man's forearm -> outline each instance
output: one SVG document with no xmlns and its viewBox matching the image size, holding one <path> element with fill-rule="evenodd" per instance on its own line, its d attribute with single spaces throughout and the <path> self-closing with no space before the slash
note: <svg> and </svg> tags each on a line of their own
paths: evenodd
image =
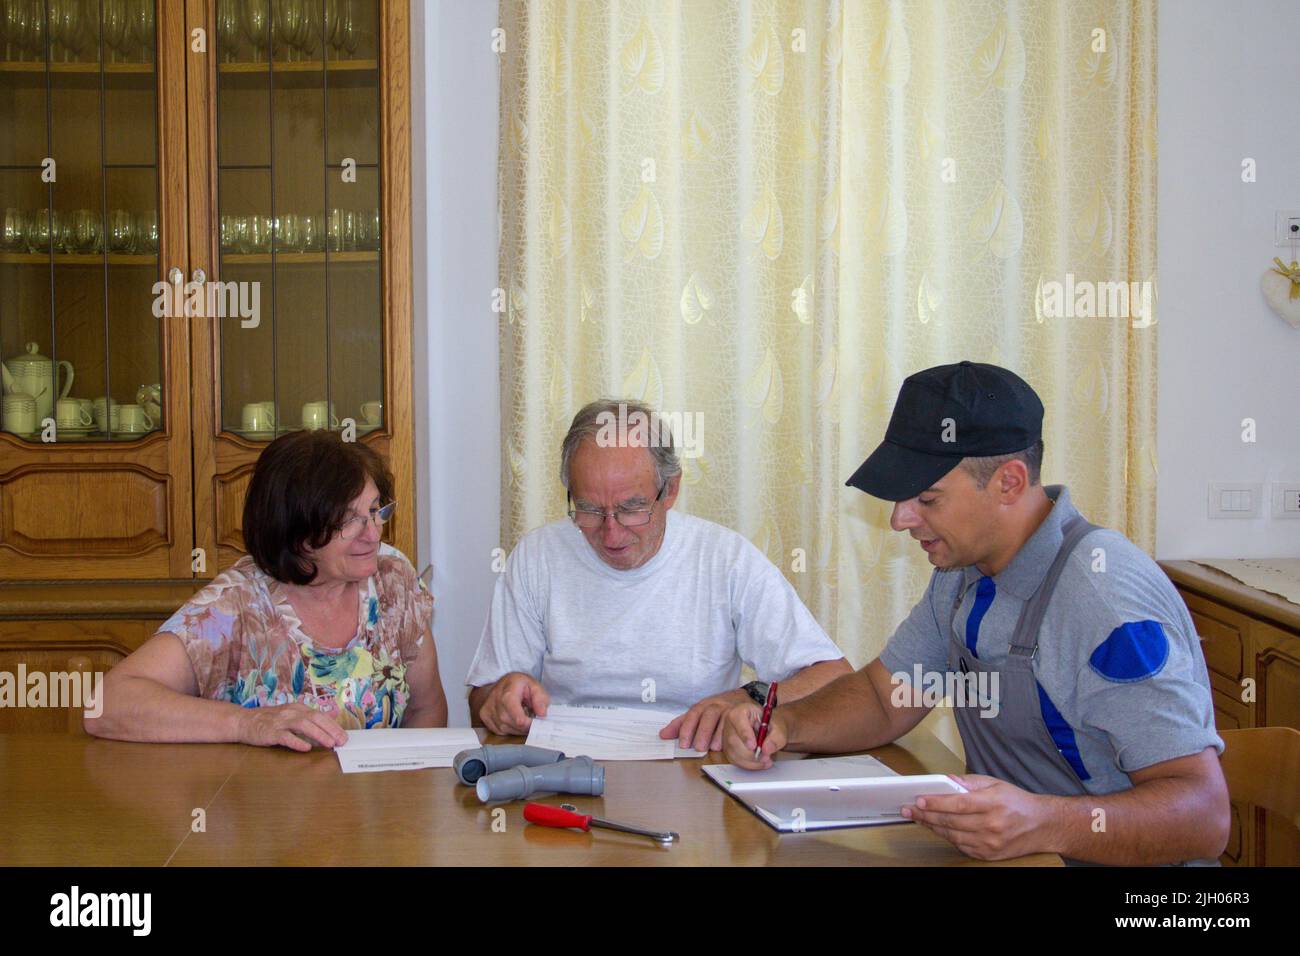
<svg viewBox="0 0 1300 956">
<path fill-rule="evenodd" d="M 844 753 L 868 749 L 892 741 L 889 716 L 882 707 L 865 669 L 843 675 L 809 695 L 787 706 L 778 704 L 785 719 L 788 737 L 785 749 L 797 752 L 830 753 Z"/>
<path fill-rule="evenodd" d="M 1166 777 L 1140 782 L 1129 790 L 1104 796 L 1043 797 L 1049 804 L 1048 850 L 1076 860 L 1111 865 L 1152 865 L 1218 857 L 1223 849 L 1229 824 L 1228 807 L 1220 807 L 1201 781 L 1179 777 Z"/>
<path fill-rule="evenodd" d="M 468 707 L 471 727 L 485 726 L 480 714 L 481 709 L 496 683 L 471 688 L 468 697 Z"/>
<path fill-rule="evenodd" d="M 834 660 L 817 662 L 798 671 L 785 680 L 780 681 L 778 697 L 780 701 L 791 703 L 806 697 L 832 682 L 841 676 L 853 673 L 852 667 L 845 658 Z"/>
</svg>

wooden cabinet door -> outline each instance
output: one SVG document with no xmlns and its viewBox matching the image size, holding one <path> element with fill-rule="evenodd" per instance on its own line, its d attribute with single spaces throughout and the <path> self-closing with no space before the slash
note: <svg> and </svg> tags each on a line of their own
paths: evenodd
<svg viewBox="0 0 1300 956">
<path fill-rule="evenodd" d="M 1262 621 L 1251 621 L 1251 627 L 1258 687 L 1256 726 L 1287 727 L 1300 728 L 1300 637 Z M 1255 864 L 1270 866 L 1300 866 L 1300 833 L 1291 821 L 1280 818 L 1275 814 L 1258 811 L 1256 821 Z"/>
<path fill-rule="evenodd" d="M 221 571 L 243 553 L 241 520 L 244 496 L 259 452 L 279 434 L 305 427 L 330 427 L 376 447 L 394 472 L 398 510 L 384 537 L 414 558 L 415 501 L 412 475 L 408 8 L 398 0 L 187 0 L 190 28 L 204 26 L 215 40 L 205 61 L 192 61 L 189 77 L 191 259 L 227 296 L 237 287 L 241 302 L 258 302 L 257 316 L 226 314 L 195 319 L 192 328 L 195 383 L 194 434 L 196 540 L 209 558 L 207 573 Z"/>
<path fill-rule="evenodd" d="M 6 362 L 6 389 L 33 397 L 33 415 L 7 394 L 0 434 L 0 580 L 190 577 L 192 546 L 189 340 L 186 322 L 169 314 L 176 301 L 160 292 L 171 269 L 187 274 L 184 67 L 187 45 L 180 8 L 163 0 L 105 0 L 101 3 L 66 5 L 65 15 L 50 17 L 51 4 L 32 4 L 36 19 L 0 50 L 0 207 L 6 222 L 0 237 L 0 358 Z"/>
</svg>

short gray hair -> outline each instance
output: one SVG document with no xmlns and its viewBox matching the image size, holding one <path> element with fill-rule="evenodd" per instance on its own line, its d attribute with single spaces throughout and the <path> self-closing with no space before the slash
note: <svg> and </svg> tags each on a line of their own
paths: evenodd
<svg viewBox="0 0 1300 956">
<path fill-rule="evenodd" d="M 1031 487 L 1039 484 L 1041 467 L 1044 451 L 1043 440 L 1039 439 L 1026 450 L 995 456 L 963 458 L 959 466 L 972 477 L 979 489 L 983 490 L 988 484 L 999 467 L 1011 460 L 1020 460 L 1025 463 Z"/>
<path fill-rule="evenodd" d="M 594 437 L 608 426 L 610 419 L 629 429 L 634 426 L 623 424 L 636 421 L 635 416 L 640 416 L 657 440 L 649 441 L 646 448 L 653 461 L 659 488 L 682 471 L 675 440 L 668 422 L 648 405 L 635 400 L 605 398 L 588 403 L 576 413 L 562 444 L 560 478 L 567 491 L 570 487 L 570 472 L 573 455 L 584 439 Z"/>
</svg>

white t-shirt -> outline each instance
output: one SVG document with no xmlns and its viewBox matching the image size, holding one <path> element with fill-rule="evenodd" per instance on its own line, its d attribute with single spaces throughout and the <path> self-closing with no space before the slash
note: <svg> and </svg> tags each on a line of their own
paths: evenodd
<svg viewBox="0 0 1300 956">
<path fill-rule="evenodd" d="M 844 657 L 777 568 L 743 536 L 712 522 L 669 509 L 663 542 L 655 556 L 638 568 L 620 571 L 603 562 L 568 518 L 538 528 L 520 540 L 497 582 L 482 639 L 466 680 L 470 687 L 490 685 L 509 672 L 526 672 L 541 682 L 555 703 L 581 705 L 654 706 L 684 711 L 703 698 L 739 687 L 742 661 L 764 681 L 781 680 L 812 664 Z"/>
</svg>

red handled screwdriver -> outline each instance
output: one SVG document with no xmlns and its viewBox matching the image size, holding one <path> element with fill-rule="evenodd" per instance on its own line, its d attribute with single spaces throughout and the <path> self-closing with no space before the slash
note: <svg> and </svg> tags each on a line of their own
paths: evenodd
<svg viewBox="0 0 1300 956">
<path fill-rule="evenodd" d="M 656 831 L 601 819 L 588 814 L 578 813 L 573 805 L 567 804 L 556 807 L 540 803 L 530 802 L 525 805 L 523 813 L 525 820 L 538 825 L 559 828 L 576 828 L 589 832 L 592 826 L 645 836 L 661 844 L 673 843 L 681 839 L 676 832 L 666 831 Z"/>
</svg>

